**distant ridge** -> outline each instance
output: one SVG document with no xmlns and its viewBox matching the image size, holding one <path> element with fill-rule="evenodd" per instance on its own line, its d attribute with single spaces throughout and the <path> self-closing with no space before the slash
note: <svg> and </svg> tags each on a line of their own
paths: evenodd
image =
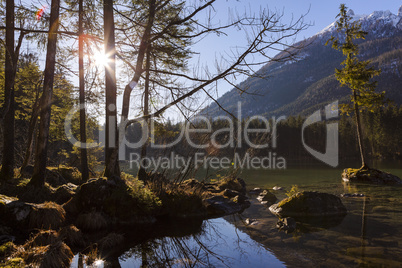
<svg viewBox="0 0 402 268">
<path fill-rule="evenodd" d="M 339 68 L 343 57 L 341 53 L 334 50 L 329 46 L 324 45 L 331 35 L 337 35 L 334 22 L 313 36 L 297 44 L 309 44 L 298 55 L 296 60 L 284 62 L 271 62 L 261 68 L 258 73 L 268 78 L 264 79 L 255 77 L 249 78 L 237 85 L 253 94 L 239 94 L 239 89 L 233 89 L 217 99 L 226 110 L 235 113 L 238 101 L 242 102 L 242 118 L 257 115 L 291 115 L 306 114 L 330 102 L 337 100 L 346 101 L 351 90 L 344 88 L 340 88 L 339 84 L 334 75 L 335 68 Z M 382 70 L 381 76 L 377 77 L 379 91 L 386 91 L 386 96 L 398 104 L 402 104 L 402 5 L 396 15 L 389 11 L 376 11 L 368 15 L 355 15 L 353 11 L 349 9 L 349 14 L 362 23 L 362 28 L 369 33 L 365 40 L 359 40 L 359 48 L 363 59 L 372 61 L 374 66 Z M 201 112 L 210 116 L 222 115 L 226 113 L 213 103 Z M 275 57 L 282 57 L 280 53 Z"/>
</svg>

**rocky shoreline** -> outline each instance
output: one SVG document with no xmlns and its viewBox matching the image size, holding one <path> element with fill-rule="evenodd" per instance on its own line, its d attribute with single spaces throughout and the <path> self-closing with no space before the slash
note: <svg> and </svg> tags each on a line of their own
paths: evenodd
<svg viewBox="0 0 402 268">
<path fill-rule="evenodd" d="M 77 179 L 73 176 L 76 171 L 71 169 L 60 172 L 53 170 L 49 171 L 49 181 L 58 188 L 48 185 L 43 189 L 29 188 L 26 184 L 2 185 L 0 197 L 0 225 L 1 233 L 0 238 L 2 246 L 0 253 L 3 265 L 14 267 L 24 267 L 28 265 L 38 265 L 42 267 L 69 267 L 74 254 L 82 252 L 99 256 L 115 247 L 125 243 L 125 237 L 116 230 L 131 228 L 138 232 L 142 230 L 150 236 L 154 233 L 161 235 L 160 231 L 153 231 L 156 227 L 173 222 L 179 222 L 183 219 L 202 222 L 202 220 L 241 212 L 250 205 L 246 193 L 246 185 L 241 178 L 228 178 L 212 183 L 205 183 L 194 180 L 188 180 L 176 185 L 169 184 L 159 175 L 159 180 L 154 178 L 150 187 L 145 187 L 143 183 L 131 177 L 127 180 L 117 182 L 101 178 L 92 179 L 79 186 L 73 183 Z M 163 186 L 163 190 L 158 192 L 150 190 L 156 185 Z M 88 252 L 89 247 L 93 253 Z"/>
</svg>

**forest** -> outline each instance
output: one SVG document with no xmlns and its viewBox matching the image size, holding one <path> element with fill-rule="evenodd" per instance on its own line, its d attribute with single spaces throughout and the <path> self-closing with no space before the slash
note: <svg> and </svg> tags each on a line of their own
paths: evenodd
<svg viewBox="0 0 402 268">
<path fill-rule="evenodd" d="M 242 170 L 230 168 L 212 178 L 195 179 L 196 165 L 180 170 L 164 170 L 148 168 L 148 157 L 161 157 L 174 153 L 191 160 L 200 152 L 207 156 L 232 157 L 236 154 L 263 157 L 272 152 L 292 162 L 312 161 L 301 142 L 304 117 L 292 116 L 278 122 L 247 118 L 239 120 L 227 110 L 229 120 L 213 119 L 198 120 L 204 98 L 225 110 L 216 99 L 219 83 L 224 81 L 245 94 L 251 93 L 237 86 L 237 77 L 260 77 L 255 70 L 269 63 L 293 61 L 304 47 L 289 42 L 300 32 L 308 27 L 302 15 L 286 22 L 283 12 L 261 8 L 260 12 L 230 12 L 225 23 L 216 18 L 216 1 L 135 0 L 119 1 L 52 0 L 48 5 L 26 5 L 10 0 L 1 2 L 2 30 L 0 56 L 0 157 L 1 161 L 0 180 L 0 267 L 70 267 L 74 257 L 81 266 L 105 262 L 105 267 L 120 267 L 119 260 L 130 249 L 140 246 L 142 267 L 148 267 L 147 255 L 149 250 L 142 242 L 174 234 L 183 238 L 192 232 L 183 227 L 190 221 L 195 221 L 194 228 L 199 233 L 204 219 L 216 218 L 241 212 L 250 206 L 246 183 L 238 174 Z M 357 121 L 347 114 L 333 120 L 339 124 L 340 156 L 343 160 L 360 158 L 365 147 L 368 159 L 401 159 L 402 107 L 390 104 L 371 107 L 375 97 L 385 95 L 374 92 L 375 82 L 368 82 L 378 71 L 367 67 L 370 62 L 358 62 L 356 48 L 347 58 L 352 60 L 347 67 L 357 64 L 362 75 L 361 88 L 353 89 L 355 96 L 352 100 Z M 242 43 L 205 63 L 201 62 L 195 44 L 212 35 L 218 38 L 229 37 L 234 30 L 243 34 Z M 326 138 L 326 122 L 308 126 L 304 131 L 307 145 L 323 151 Z M 137 153 L 142 160 L 136 170 L 129 169 L 131 153 Z M 170 110 L 175 109 L 182 119 L 173 123 L 167 118 Z M 245 128 L 251 134 L 243 140 L 238 129 Z M 337 71 L 339 81 L 351 74 L 347 68 L 344 73 Z M 276 202 L 275 196 L 266 189 L 264 197 Z M 272 130 L 261 134 L 258 130 L 268 125 L 273 125 Z M 165 256 L 160 265 L 171 264 L 172 260 Z M 358 106 L 370 108 L 371 113 L 359 111 Z M 282 52 L 280 57 L 274 57 L 272 52 Z M 133 148 L 129 145 L 140 141 L 139 146 Z M 367 164 L 362 156 L 362 171 Z"/>
<path fill-rule="evenodd" d="M 206 185 L 189 177 L 169 178 L 163 174 L 140 167 L 137 176 L 122 172 L 119 159 L 119 146 L 130 125 L 140 121 L 147 129 L 152 119 L 162 125 L 166 111 L 174 106 L 185 120 L 198 112 L 196 101 L 200 92 L 211 99 L 219 81 L 234 83 L 237 75 L 248 76 L 254 75 L 253 68 L 272 60 L 285 61 L 295 56 L 295 50 L 290 50 L 282 59 L 273 59 L 266 53 L 271 50 L 285 50 L 293 46 L 287 40 L 307 27 L 302 16 L 287 22 L 283 19 L 283 13 L 263 9 L 258 13 L 232 12 L 224 24 L 214 17 L 216 0 L 191 2 L 170 0 L 130 1 L 67 1 L 53 0 L 47 5 L 6 0 L 2 2 L 0 95 L 1 155 L 0 188 L 1 266 L 10 267 L 38 266 L 45 267 L 70 267 L 73 257 L 84 253 L 87 266 L 103 259 L 112 266 L 126 249 L 124 245 L 136 241 L 117 232 L 123 227 L 145 232 L 149 238 L 166 235 L 167 229 L 149 233 L 155 224 L 189 216 L 198 219 L 220 216 L 245 209 L 249 204 L 245 195 L 245 182 L 234 175 L 228 176 L 217 182 Z M 217 56 L 209 62 L 198 64 L 194 45 L 208 35 L 224 37 L 237 30 L 244 36 L 242 45 Z M 224 207 L 216 207 L 214 199 L 223 198 L 220 193 L 224 191 L 235 191 L 236 202 L 224 197 Z M 141 150 L 141 158 L 146 157 L 150 138 L 146 137 Z"/>
</svg>

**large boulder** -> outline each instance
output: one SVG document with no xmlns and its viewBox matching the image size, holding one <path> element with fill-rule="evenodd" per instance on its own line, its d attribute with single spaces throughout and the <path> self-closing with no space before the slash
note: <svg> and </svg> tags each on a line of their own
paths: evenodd
<svg viewBox="0 0 402 268">
<path fill-rule="evenodd" d="M 74 197 L 78 204 L 80 210 L 89 210 L 87 211 L 97 210 L 101 211 L 105 209 L 104 208 L 106 201 L 113 193 L 117 188 L 117 186 L 115 182 L 111 180 L 107 180 L 107 178 L 101 178 L 97 179 L 91 179 L 87 182 L 83 184 L 77 189 L 77 193 Z"/>
<path fill-rule="evenodd" d="M 38 229 L 57 229 L 63 225 L 65 220 L 65 210 L 59 205 L 52 202 L 47 202 L 39 204 L 36 204 L 24 202 L 16 198 L 0 195 L 0 217 L 4 224 L 9 227 L 21 230 Z"/>
<path fill-rule="evenodd" d="M 124 182 L 126 181 L 117 182 L 103 178 L 91 179 L 77 188 L 76 193 L 68 202 L 63 205 L 69 217 L 77 217 L 81 222 L 89 221 L 93 217 L 90 213 L 95 213 L 104 217 L 106 222 L 121 224 L 128 224 L 145 221 L 146 222 L 155 220 L 151 216 L 157 214 L 160 204 L 159 199 L 139 181 L 131 182 Z M 92 219 L 91 221 L 95 221 L 93 225 L 97 225 L 96 220 Z M 77 223 L 80 228 L 84 227 Z"/>
<path fill-rule="evenodd" d="M 395 185 L 402 185 L 402 180 L 398 177 L 389 173 L 375 169 L 366 168 L 362 169 L 356 169 L 348 168 L 343 171 L 342 175 L 342 179 L 346 182 L 355 182 L 372 183 L 376 184 Z"/>
<path fill-rule="evenodd" d="M 290 197 L 286 198 L 280 202 L 269 207 L 269 210 L 274 214 L 282 218 L 285 217 L 300 217 L 323 216 L 327 216 L 344 215 L 347 211 L 340 198 L 332 194 L 315 192 L 304 191 L 295 194 Z"/>
<path fill-rule="evenodd" d="M 0 195 L 0 218 L 4 223 L 6 225 L 10 227 L 16 227 L 18 228 L 22 226 L 27 226 L 29 222 L 29 216 L 33 209 L 33 204 L 22 202 L 18 198 L 5 196 L 6 195 Z"/>
</svg>

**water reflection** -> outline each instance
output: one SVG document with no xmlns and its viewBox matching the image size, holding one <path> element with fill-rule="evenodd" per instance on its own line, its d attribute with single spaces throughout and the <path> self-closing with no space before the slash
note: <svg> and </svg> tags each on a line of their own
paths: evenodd
<svg viewBox="0 0 402 268">
<path fill-rule="evenodd" d="M 366 199 L 359 197 L 341 198 L 349 213 L 343 218 L 313 221 L 304 221 L 297 232 L 287 234 L 276 229 L 277 218 L 270 213 L 266 207 L 255 203 L 241 215 L 234 215 L 220 219 L 191 221 L 187 220 L 167 222 L 157 226 L 142 227 L 140 232 L 133 230 L 120 230 L 125 237 L 124 243 L 119 247 L 97 253 L 104 262 L 99 267 L 245 267 L 282 267 L 286 265 L 293 267 L 355 267 L 359 266 L 370 267 L 400 267 L 402 262 L 402 195 L 402 187 L 383 186 L 341 183 L 341 170 L 331 169 L 303 169 L 299 168 L 283 172 L 273 171 L 268 174 L 264 171 L 253 171 L 243 176 L 250 188 L 257 187 L 270 189 L 277 185 L 289 190 L 293 184 L 298 184 L 300 189 L 331 193 L 339 196 L 343 193 L 363 193 Z M 402 177 L 400 165 L 389 171 Z M 256 219 L 257 225 L 246 224 L 245 218 Z M 275 192 L 279 200 L 286 197 L 284 191 Z M 71 267 L 78 267 L 78 254 Z M 86 267 L 85 256 L 81 258 L 82 267 Z"/>
<path fill-rule="evenodd" d="M 155 235 L 153 239 L 149 239 L 138 242 L 143 235 L 136 234 L 132 232 L 125 235 L 127 241 L 120 249 L 116 248 L 105 252 L 100 252 L 99 256 L 104 262 L 100 265 L 92 264 L 92 266 L 86 266 L 84 258 L 76 256 L 71 267 L 189 267 L 284 267 L 284 264 L 275 257 L 272 252 L 263 247 L 258 243 L 254 241 L 245 233 L 241 231 L 223 219 L 221 218 L 204 221 L 196 226 L 189 221 L 172 224 L 172 226 L 164 226 L 167 230 L 174 231 L 174 235 L 170 234 L 160 235 L 162 230 L 155 230 Z"/>
</svg>

